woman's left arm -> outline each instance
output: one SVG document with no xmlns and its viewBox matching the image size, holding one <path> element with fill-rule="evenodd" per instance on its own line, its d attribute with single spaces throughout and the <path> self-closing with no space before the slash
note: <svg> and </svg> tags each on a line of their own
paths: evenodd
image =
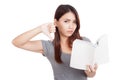
<svg viewBox="0 0 120 80">
<path fill-rule="evenodd" d="M 87 70 L 85 70 L 85 72 L 87 76 L 92 78 L 93 77 L 95 76 L 97 68 L 98 68 L 98 65 L 96 64 L 93 65 L 95 66 L 87 65 Z"/>
</svg>

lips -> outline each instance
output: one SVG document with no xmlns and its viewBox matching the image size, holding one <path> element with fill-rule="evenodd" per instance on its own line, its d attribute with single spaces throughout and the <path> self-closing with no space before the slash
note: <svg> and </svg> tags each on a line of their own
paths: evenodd
<svg viewBox="0 0 120 80">
<path fill-rule="evenodd" d="M 71 30 L 66 32 L 72 34 L 74 32 Z"/>
</svg>

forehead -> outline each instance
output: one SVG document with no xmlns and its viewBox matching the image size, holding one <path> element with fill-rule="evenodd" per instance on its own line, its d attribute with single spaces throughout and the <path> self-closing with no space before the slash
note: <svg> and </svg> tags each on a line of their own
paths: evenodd
<svg viewBox="0 0 120 80">
<path fill-rule="evenodd" d="M 74 13 L 70 12 L 69 12 L 65 14 L 59 19 L 64 20 L 65 19 L 76 20 Z"/>
</svg>

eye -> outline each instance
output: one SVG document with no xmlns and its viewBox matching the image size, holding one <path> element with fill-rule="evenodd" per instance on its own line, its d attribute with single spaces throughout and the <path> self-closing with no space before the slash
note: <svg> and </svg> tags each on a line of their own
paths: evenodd
<svg viewBox="0 0 120 80">
<path fill-rule="evenodd" d="M 66 23 L 69 21 L 64 21 Z"/>
</svg>

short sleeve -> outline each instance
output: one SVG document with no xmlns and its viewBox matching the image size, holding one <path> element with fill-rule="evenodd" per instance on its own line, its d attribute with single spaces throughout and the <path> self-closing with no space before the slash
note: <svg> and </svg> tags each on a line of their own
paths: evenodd
<svg viewBox="0 0 120 80">
<path fill-rule="evenodd" d="M 52 42 L 50 41 L 41 40 L 43 49 L 43 56 L 47 56 L 45 57 L 49 56 L 49 54 L 53 53 L 53 49 L 54 51 L 53 47 L 54 49 Z"/>
</svg>

